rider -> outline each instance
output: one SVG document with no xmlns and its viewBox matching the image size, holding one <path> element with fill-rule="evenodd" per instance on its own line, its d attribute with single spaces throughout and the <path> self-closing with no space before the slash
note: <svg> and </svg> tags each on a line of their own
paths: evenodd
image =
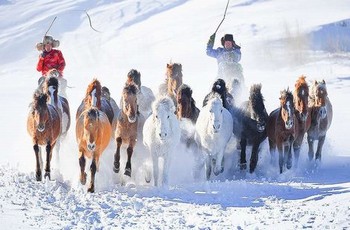
<svg viewBox="0 0 350 230">
<path fill-rule="evenodd" d="M 63 76 L 63 71 L 66 65 L 65 60 L 61 51 L 57 49 L 53 49 L 58 47 L 60 43 L 58 40 L 54 40 L 52 36 L 48 35 L 44 36 L 43 42 L 37 43 L 36 47 L 38 51 L 42 51 L 43 52 L 39 55 L 39 59 L 37 65 L 37 71 L 41 72 L 42 73 L 42 77 L 38 80 L 39 85 L 42 83 L 46 76 L 52 72 L 52 70 L 56 70 L 54 72 L 60 83 L 61 89 L 62 91 L 63 89 L 66 85 L 66 80 L 62 78 Z"/>
<path fill-rule="evenodd" d="M 218 73 L 217 77 L 225 80 L 231 94 L 235 95 L 241 91 L 241 87 L 244 85 L 244 81 L 241 64 L 237 63 L 241 60 L 241 47 L 236 44 L 233 38 L 233 34 L 225 34 L 221 39 L 221 43 L 223 47 L 219 47 L 216 49 L 213 48 L 216 34 L 214 33 L 210 38 L 207 44 L 206 53 L 208 56 L 213 57 L 217 59 L 218 67 Z"/>
</svg>

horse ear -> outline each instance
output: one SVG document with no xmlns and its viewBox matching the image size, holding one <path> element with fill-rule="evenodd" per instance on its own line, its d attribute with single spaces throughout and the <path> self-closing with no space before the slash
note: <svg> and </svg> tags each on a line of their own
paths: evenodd
<svg viewBox="0 0 350 230">
<path fill-rule="evenodd" d="M 167 68 L 171 67 L 169 66 L 171 65 L 167 63 Z"/>
<path fill-rule="evenodd" d="M 322 78 L 322 83 L 325 84 L 325 80 L 323 79 Z"/>
<path fill-rule="evenodd" d="M 314 80 L 314 85 L 317 85 L 318 84 L 317 80 Z"/>
</svg>

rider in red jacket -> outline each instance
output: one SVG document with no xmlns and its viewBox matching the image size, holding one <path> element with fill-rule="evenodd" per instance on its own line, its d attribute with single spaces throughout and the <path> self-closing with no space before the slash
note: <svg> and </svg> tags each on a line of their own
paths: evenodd
<svg viewBox="0 0 350 230">
<path fill-rule="evenodd" d="M 58 40 L 54 40 L 52 36 L 45 36 L 42 43 L 37 43 L 37 48 L 39 51 L 43 51 L 39 56 L 39 60 L 37 66 L 37 71 L 41 72 L 42 76 L 46 76 L 46 73 L 52 69 L 57 69 L 60 74 L 62 78 L 63 74 L 63 71 L 65 67 L 65 60 L 63 56 L 61 51 L 53 48 L 55 48 L 59 46 L 59 42 Z"/>
</svg>

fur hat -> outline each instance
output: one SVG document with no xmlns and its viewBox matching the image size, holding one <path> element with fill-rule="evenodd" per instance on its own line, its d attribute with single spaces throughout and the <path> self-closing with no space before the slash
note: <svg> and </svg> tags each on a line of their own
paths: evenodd
<svg viewBox="0 0 350 230">
<path fill-rule="evenodd" d="M 233 35 L 231 34 L 225 34 L 221 39 L 221 44 L 224 46 L 225 41 L 229 41 L 234 42 Z"/>
<path fill-rule="evenodd" d="M 36 47 L 38 51 L 42 51 L 44 49 L 44 45 L 49 44 L 51 44 L 53 48 L 55 48 L 59 47 L 60 43 L 59 40 L 54 40 L 52 36 L 46 35 L 45 37 L 44 35 L 43 42 L 38 43 L 37 42 Z"/>
</svg>

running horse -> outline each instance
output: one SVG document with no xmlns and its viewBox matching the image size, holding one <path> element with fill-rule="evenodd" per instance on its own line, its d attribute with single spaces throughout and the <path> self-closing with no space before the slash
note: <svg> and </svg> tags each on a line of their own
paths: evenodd
<svg viewBox="0 0 350 230">
<path fill-rule="evenodd" d="M 257 165 L 258 160 L 259 148 L 262 142 L 266 139 L 267 135 L 266 131 L 266 127 L 268 116 L 264 103 L 264 99 L 261 93 L 262 84 L 253 84 L 250 89 L 250 93 L 249 100 L 243 103 L 241 107 L 234 109 L 233 116 L 233 134 L 237 137 L 240 144 L 240 169 L 244 171 L 247 167 L 246 154 L 246 149 L 247 145 L 252 145 L 252 150 L 249 168 L 249 172 L 253 173 Z"/>
<path fill-rule="evenodd" d="M 48 95 L 42 92 L 36 91 L 34 94 L 27 120 L 27 130 L 32 139 L 34 152 L 36 159 L 36 180 L 41 182 L 42 178 L 42 166 L 41 146 L 45 146 L 46 152 L 45 178 L 47 177 L 51 180 L 50 174 L 51 170 L 50 168 L 50 164 L 52 157 L 52 151 L 55 146 L 57 140 L 59 136 L 61 130 L 61 126 L 59 113 L 54 106 L 47 103 L 48 99 Z"/>
<path fill-rule="evenodd" d="M 167 95 L 173 99 L 175 105 L 176 107 L 176 97 L 178 89 L 183 83 L 182 65 L 178 63 L 168 63 L 166 67 L 166 80 L 165 84 L 161 84 L 159 88 L 159 91 L 161 95 Z"/>
<path fill-rule="evenodd" d="M 119 173 L 120 169 L 120 149 L 123 142 L 128 144 L 127 151 L 127 161 L 124 174 L 130 177 L 132 172 L 131 165 L 131 159 L 136 142 L 137 139 L 138 121 L 137 91 L 138 89 L 136 85 L 132 83 L 130 83 L 123 88 L 122 94 L 121 105 L 121 109 L 119 115 L 117 119 L 117 124 L 115 136 L 116 137 L 117 147 L 116 152 L 114 156 L 114 165 L 113 169 L 115 173 Z"/>
<path fill-rule="evenodd" d="M 177 108 L 176 114 L 178 119 L 184 118 L 188 118 L 189 119 L 195 124 L 199 115 L 200 111 L 196 106 L 195 100 L 193 99 L 192 94 L 192 89 L 187 85 L 186 84 L 182 84 L 179 88 L 177 92 L 176 98 L 177 104 Z"/>
<path fill-rule="evenodd" d="M 300 149 L 304 138 L 305 133 L 307 132 L 311 124 L 311 117 L 308 105 L 309 101 L 309 87 L 305 79 L 307 77 L 303 76 L 300 76 L 296 82 L 295 84 L 295 88 L 293 93 L 295 109 L 295 115 L 297 119 L 296 119 L 298 126 L 298 131 L 296 134 L 296 138 L 293 144 L 294 156 L 294 160 L 295 166 L 297 166 L 300 153 Z"/>
<path fill-rule="evenodd" d="M 279 154 L 279 165 L 280 173 L 282 173 L 285 165 L 288 170 L 292 167 L 292 153 L 291 149 L 294 141 L 298 132 L 298 125 L 295 114 L 295 110 L 293 96 L 292 92 L 289 89 L 281 91 L 280 102 L 280 108 L 275 110 L 270 113 L 267 124 L 267 133 L 269 145 L 270 152 L 273 160 L 276 146 Z"/>
<path fill-rule="evenodd" d="M 95 192 L 95 175 L 99 167 L 99 160 L 110 141 L 112 133 L 112 127 L 108 117 L 101 109 L 101 86 L 98 80 L 94 79 L 89 85 L 87 89 L 87 95 L 89 95 L 92 90 L 92 97 L 88 97 L 88 99 L 84 100 L 84 109 L 77 118 L 76 123 L 76 138 L 78 143 L 79 155 L 79 162 L 81 174 L 80 175 L 80 180 L 81 184 L 85 185 L 87 176 L 85 170 L 86 161 L 85 157 L 92 158 L 92 162 L 90 166 L 91 174 L 91 179 L 88 192 Z"/>
<path fill-rule="evenodd" d="M 309 105 L 311 112 L 311 125 L 307 132 L 307 139 L 309 147 L 309 151 L 308 153 L 310 162 L 314 158 L 314 154 L 316 160 L 321 160 L 321 155 L 322 149 L 326 136 L 326 134 L 331 125 L 332 121 L 333 114 L 332 105 L 328 97 L 328 95 L 325 81 L 324 80 L 320 81 L 314 81 L 311 87 L 311 91 Z M 314 153 L 314 140 L 318 140 L 317 150 L 316 151 L 316 156 Z"/>
</svg>

